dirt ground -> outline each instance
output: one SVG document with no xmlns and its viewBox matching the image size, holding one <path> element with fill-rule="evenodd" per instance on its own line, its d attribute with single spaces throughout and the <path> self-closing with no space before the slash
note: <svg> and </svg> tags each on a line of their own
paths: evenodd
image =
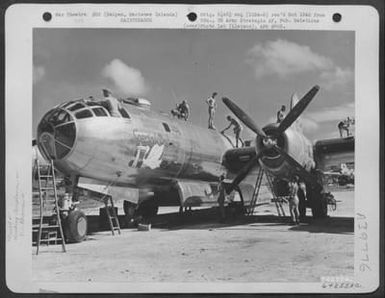
<svg viewBox="0 0 385 298">
<path fill-rule="evenodd" d="M 354 272 L 354 191 L 342 191 L 334 194 L 339 204 L 337 211 L 330 213 L 330 218 L 318 221 L 309 220 L 297 226 L 287 225 L 288 219 L 277 217 L 274 206 L 260 206 L 254 216 L 229 220 L 225 223 L 218 223 L 216 209 L 196 210 L 182 219 L 175 213 L 167 213 L 174 210 L 164 209 L 153 223 L 151 231 L 138 231 L 134 229 L 122 229 L 121 235 L 112 236 L 110 231 L 96 231 L 90 234 L 87 240 L 81 243 L 67 245 L 67 253 L 61 253 L 61 246 L 42 247 L 39 256 L 35 255 L 36 247 L 32 248 L 34 280 L 41 282 L 74 282 L 210 282 L 319 282 L 321 276 L 337 276 L 341 275 L 352 277 Z"/>
</svg>

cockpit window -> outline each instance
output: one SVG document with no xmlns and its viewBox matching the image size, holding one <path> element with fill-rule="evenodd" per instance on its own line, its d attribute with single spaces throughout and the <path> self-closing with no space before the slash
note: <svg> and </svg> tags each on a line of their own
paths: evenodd
<svg viewBox="0 0 385 298">
<path fill-rule="evenodd" d="M 108 116 L 106 111 L 102 108 L 94 108 L 92 109 L 95 115 L 99 117 L 106 117 Z"/>
<path fill-rule="evenodd" d="M 75 101 L 73 100 L 74 101 L 70 101 L 59 106 L 59 107 L 64 109 L 65 108 L 73 104 Z"/>
<path fill-rule="evenodd" d="M 57 116 L 57 124 L 60 124 L 66 122 L 72 121 L 72 118 L 69 113 L 65 112 L 66 111 L 61 111 Z"/>
<path fill-rule="evenodd" d="M 67 155 L 70 152 L 71 148 L 69 148 L 66 146 L 65 146 L 59 142 L 56 141 L 55 143 L 56 155 L 58 159 L 60 159 Z"/>
<path fill-rule="evenodd" d="M 64 123 L 69 122 L 73 120 L 69 113 L 63 110 L 59 110 L 52 114 L 51 114 L 49 118 L 48 118 L 50 123 L 54 126 L 59 125 Z"/>
<path fill-rule="evenodd" d="M 88 118 L 93 116 L 91 112 L 92 111 L 87 110 L 83 110 L 81 111 L 76 113 L 76 115 L 75 115 L 77 119 L 79 119 Z"/>
<path fill-rule="evenodd" d="M 163 124 L 162 122 L 164 129 L 167 131 L 165 132 L 170 132 L 171 131 L 169 126 L 167 125 L 169 124 L 163 122 Z"/>
<path fill-rule="evenodd" d="M 49 123 L 46 119 L 43 119 L 40 123 L 38 127 L 38 134 L 40 134 L 44 131 L 52 134 L 54 133 L 54 128 Z"/>
<path fill-rule="evenodd" d="M 55 128 L 55 134 L 56 140 L 70 148 L 73 146 L 75 139 L 76 130 L 74 122 L 70 122 L 72 123 L 65 124 Z"/>
<path fill-rule="evenodd" d="M 121 115 L 125 118 L 131 119 L 130 118 L 130 117 L 126 110 L 124 108 L 120 108 L 119 111 Z"/>
<path fill-rule="evenodd" d="M 67 109 L 70 111 L 74 111 L 85 107 L 84 105 L 80 103 L 76 103 L 75 105 Z"/>
</svg>

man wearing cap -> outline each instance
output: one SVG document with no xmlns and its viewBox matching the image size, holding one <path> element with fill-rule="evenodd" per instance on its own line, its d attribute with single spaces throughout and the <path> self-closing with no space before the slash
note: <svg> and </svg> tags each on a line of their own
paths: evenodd
<svg viewBox="0 0 385 298">
<path fill-rule="evenodd" d="M 107 104 L 107 108 L 110 113 L 111 116 L 114 117 L 121 117 L 120 111 L 118 110 L 122 108 L 120 102 L 116 98 L 112 96 L 112 92 L 106 89 L 103 89 L 104 102 Z"/>
</svg>

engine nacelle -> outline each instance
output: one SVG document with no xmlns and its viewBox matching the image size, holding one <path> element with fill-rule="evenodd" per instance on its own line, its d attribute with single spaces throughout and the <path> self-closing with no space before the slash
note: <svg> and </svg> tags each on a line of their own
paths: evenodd
<svg viewBox="0 0 385 298">
<path fill-rule="evenodd" d="M 272 147 L 275 145 L 282 149 L 308 171 L 314 168 L 313 151 L 311 142 L 301 133 L 295 129 L 291 128 L 286 129 L 284 133 L 280 133 L 278 129 L 278 124 L 274 123 L 266 126 L 263 129 L 267 136 L 265 139 L 259 136 L 256 138 L 256 148 L 257 154 L 263 150 L 264 152 L 260 160 L 260 165 L 269 172 L 281 178 L 289 178 L 298 171 L 289 164 L 285 158 L 276 150 Z"/>
</svg>

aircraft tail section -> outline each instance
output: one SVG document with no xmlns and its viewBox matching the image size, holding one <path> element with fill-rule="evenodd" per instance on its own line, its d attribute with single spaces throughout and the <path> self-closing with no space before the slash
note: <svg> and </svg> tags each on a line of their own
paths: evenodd
<svg viewBox="0 0 385 298">
<path fill-rule="evenodd" d="M 298 103 L 299 99 L 297 94 L 296 92 L 292 94 L 290 102 L 290 110 L 292 110 L 297 103 Z"/>
</svg>

